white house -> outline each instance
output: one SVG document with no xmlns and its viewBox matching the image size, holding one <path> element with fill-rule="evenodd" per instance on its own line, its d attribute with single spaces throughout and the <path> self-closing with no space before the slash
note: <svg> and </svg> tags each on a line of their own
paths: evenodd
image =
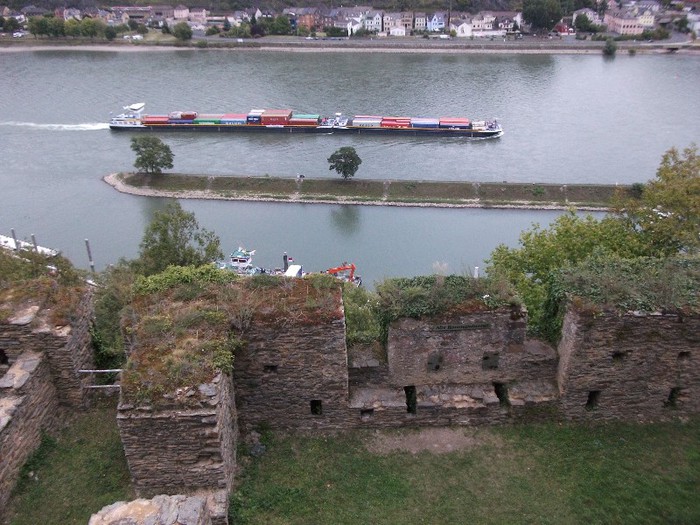
<svg viewBox="0 0 700 525">
<path fill-rule="evenodd" d="M 456 37 L 461 38 L 469 38 L 473 36 L 473 28 L 471 20 L 465 19 L 457 19 L 450 22 L 450 30 L 456 32 Z"/>
<path fill-rule="evenodd" d="M 372 11 L 366 15 L 363 21 L 364 28 L 368 31 L 373 32 L 381 32 L 383 29 L 383 16 L 381 12 L 377 11 Z"/>
<path fill-rule="evenodd" d="M 437 32 L 442 31 L 445 29 L 447 18 L 447 14 L 443 12 L 436 12 L 431 15 L 427 17 L 426 25 L 426 29 L 431 32 Z"/>
</svg>

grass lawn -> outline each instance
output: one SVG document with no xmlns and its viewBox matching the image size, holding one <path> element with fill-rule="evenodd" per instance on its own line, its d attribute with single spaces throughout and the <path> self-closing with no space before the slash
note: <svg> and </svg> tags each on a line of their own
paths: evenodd
<svg viewBox="0 0 700 525">
<path fill-rule="evenodd" d="M 395 452 L 379 454 L 369 452 L 365 445 L 375 433 L 348 433 L 332 438 L 291 437 L 279 434 L 267 436 L 268 450 L 262 458 L 252 460 L 231 500 L 230 514 L 236 524 L 568 524 L 700 524 L 700 420 L 684 424 L 627 425 L 615 424 L 594 427 L 552 424 L 457 430 L 474 436 L 472 445 L 446 454 Z M 394 431 L 396 439 L 417 440 L 416 431 Z"/>
<path fill-rule="evenodd" d="M 99 407 L 80 414 L 55 438 L 45 437 L 40 448 L 27 462 L 9 505 L 9 525 L 52 525 L 87 524 L 91 515 L 106 505 L 122 500 L 134 499 L 130 486 L 130 478 L 117 428 L 115 408 Z M 31 471 L 35 476 L 29 477 Z"/>
</svg>

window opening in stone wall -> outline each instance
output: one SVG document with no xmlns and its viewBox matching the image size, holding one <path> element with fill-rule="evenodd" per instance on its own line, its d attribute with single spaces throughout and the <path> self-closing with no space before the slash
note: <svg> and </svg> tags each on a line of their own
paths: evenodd
<svg viewBox="0 0 700 525">
<path fill-rule="evenodd" d="M 8 365 L 9 363 L 9 359 L 4 350 L 0 349 L 0 365 Z"/>
<path fill-rule="evenodd" d="M 417 401 L 416 386 L 406 386 L 404 388 L 406 400 L 407 412 L 411 414 L 416 414 L 417 405 Z"/>
<path fill-rule="evenodd" d="M 507 385 L 503 383 L 494 382 L 493 384 L 494 390 L 496 395 L 499 400 L 501 406 L 510 406 L 510 403 L 508 393 Z"/>
<path fill-rule="evenodd" d="M 612 360 L 614 364 L 620 364 L 627 359 L 628 355 L 628 353 L 623 351 L 614 351 L 612 355 Z"/>
<path fill-rule="evenodd" d="M 360 414 L 362 422 L 363 421 L 367 421 L 371 419 L 374 414 L 374 410 L 375 409 L 372 408 L 368 409 L 361 409 Z"/>
<path fill-rule="evenodd" d="M 673 387 L 670 391 L 668 398 L 664 404 L 664 406 L 671 408 L 677 408 L 677 403 L 681 393 L 681 387 Z"/>
<path fill-rule="evenodd" d="M 427 365 L 428 371 L 437 371 L 441 369 L 443 361 L 443 356 L 438 353 L 433 353 L 428 357 L 428 361 Z"/>
<path fill-rule="evenodd" d="M 322 400 L 311 400 L 310 402 L 310 406 L 311 414 L 314 415 L 322 415 Z"/>
<path fill-rule="evenodd" d="M 499 352 L 484 352 L 482 359 L 482 370 L 489 370 L 498 369 L 499 363 Z"/>
<path fill-rule="evenodd" d="M 690 352 L 688 351 L 683 351 L 678 354 L 678 360 L 680 361 L 684 361 L 690 359 Z"/>
<path fill-rule="evenodd" d="M 264 365 L 263 371 L 266 373 L 277 373 L 278 369 L 278 365 Z"/>
<path fill-rule="evenodd" d="M 585 407 L 588 410 L 592 410 L 598 407 L 599 399 L 600 399 L 601 391 L 595 390 L 597 391 L 589 391 L 587 401 Z"/>
</svg>

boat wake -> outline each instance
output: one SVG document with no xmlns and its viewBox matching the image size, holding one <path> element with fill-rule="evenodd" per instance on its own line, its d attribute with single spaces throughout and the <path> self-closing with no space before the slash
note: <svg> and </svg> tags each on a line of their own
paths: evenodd
<svg viewBox="0 0 700 525">
<path fill-rule="evenodd" d="M 0 126 L 15 127 L 22 127 L 40 129 L 54 131 L 92 131 L 109 129 L 109 123 L 93 123 L 71 124 L 44 124 L 28 122 L 22 122 L 10 121 L 8 122 L 0 122 Z"/>
</svg>

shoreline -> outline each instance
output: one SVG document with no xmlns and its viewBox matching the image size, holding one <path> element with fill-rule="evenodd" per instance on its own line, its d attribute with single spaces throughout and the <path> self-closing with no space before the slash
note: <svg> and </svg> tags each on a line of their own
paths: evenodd
<svg viewBox="0 0 700 525">
<path fill-rule="evenodd" d="M 323 42 L 254 41 L 239 43 L 229 41 L 221 42 L 202 41 L 208 44 L 200 47 L 195 41 L 188 45 L 176 45 L 172 43 L 126 43 L 118 42 L 92 43 L 54 42 L 50 43 L 42 41 L 20 42 L 0 42 L 0 54 L 7 53 L 64 51 L 136 53 L 143 52 L 206 51 L 271 52 L 306 53 L 360 53 L 431 54 L 505 54 L 530 55 L 557 54 L 586 55 L 602 54 L 604 42 L 581 42 L 574 44 L 557 41 L 510 42 L 506 43 L 468 40 L 463 42 L 454 39 L 448 43 L 438 42 L 425 42 L 418 40 L 396 41 L 392 40 Z M 618 52 L 623 54 L 632 50 L 637 54 L 660 54 L 694 56 L 700 56 L 700 45 L 692 44 L 686 48 L 687 42 L 678 43 L 679 48 L 671 53 L 668 47 L 676 44 L 670 43 L 651 44 L 640 42 L 624 41 L 618 43 Z"/>
<path fill-rule="evenodd" d="M 470 209 L 515 209 L 549 211 L 564 211 L 574 208 L 581 211 L 605 212 L 610 210 L 609 206 L 598 206 L 582 204 L 574 202 L 563 204 L 555 202 L 546 202 L 515 200 L 508 202 L 485 202 L 478 198 L 453 202 L 419 201 L 415 202 L 379 199 L 369 200 L 361 200 L 340 197 L 335 199 L 311 198 L 305 198 L 297 192 L 286 197 L 282 195 L 276 196 L 268 196 L 259 194 L 237 195 L 223 195 L 211 190 L 168 190 L 134 186 L 127 183 L 122 179 L 122 173 L 110 173 L 101 179 L 120 193 L 138 196 L 150 197 L 207 200 L 222 200 L 252 202 L 266 202 L 284 204 L 321 204 L 408 207 Z M 464 185 L 479 184 L 465 181 Z M 517 182 L 510 185 L 515 186 Z"/>
</svg>

